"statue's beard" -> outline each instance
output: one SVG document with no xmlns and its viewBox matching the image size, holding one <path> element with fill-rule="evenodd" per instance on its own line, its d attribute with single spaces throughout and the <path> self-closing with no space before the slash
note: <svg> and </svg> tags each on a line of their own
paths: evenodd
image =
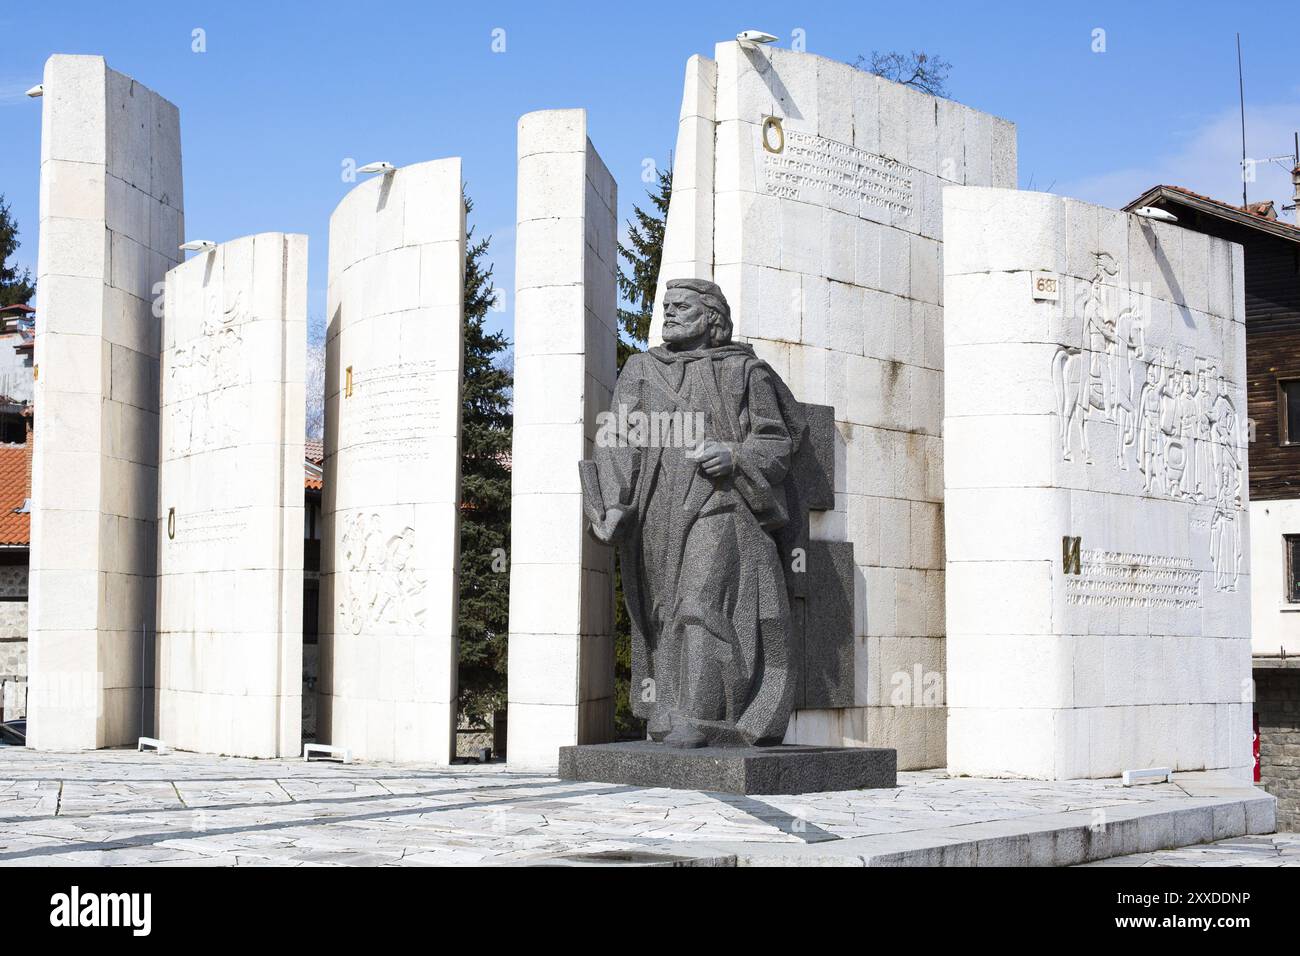
<svg viewBox="0 0 1300 956">
<path fill-rule="evenodd" d="M 688 332 L 680 325 L 665 328 L 663 337 L 666 346 L 672 350 L 690 350 L 700 348 L 707 348 L 711 343 L 710 331 L 707 326 L 703 329 L 692 334 Z"/>
</svg>

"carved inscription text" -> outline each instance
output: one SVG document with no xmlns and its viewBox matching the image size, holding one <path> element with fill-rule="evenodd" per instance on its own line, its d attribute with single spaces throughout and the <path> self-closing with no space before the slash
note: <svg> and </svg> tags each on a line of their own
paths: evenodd
<svg viewBox="0 0 1300 956">
<path fill-rule="evenodd" d="M 423 459 L 428 453 L 428 440 L 436 431 L 439 419 L 438 401 L 434 393 L 435 360 L 405 362 L 388 369 L 357 370 L 352 378 L 353 394 L 345 399 L 343 447 L 351 449 L 356 456 L 367 461 L 391 461 Z"/>
<path fill-rule="evenodd" d="M 834 206 L 853 205 L 867 219 L 866 210 L 872 208 L 887 210 L 902 216 L 909 216 L 914 206 L 913 169 L 897 161 L 847 144 L 803 132 L 785 130 L 785 148 L 779 153 L 764 151 L 763 160 L 767 194 L 775 196 Z"/>
<path fill-rule="evenodd" d="M 223 509 L 189 514 L 176 514 L 175 519 L 175 527 L 173 540 L 176 545 L 204 545 L 219 542 L 240 540 L 247 528 L 247 516 L 244 509 Z"/>
<path fill-rule="evenodd" d="M 1117 608 L 1141 607 L 1183 610 L 1199 609 L 1202 605 L 1200 575 L 1189 558 L 1097 550 L 1085 550 L 1081 552 L 1080 575 L 1065 578 L 1066 601 L 1072 605 Z"/>
</svg>

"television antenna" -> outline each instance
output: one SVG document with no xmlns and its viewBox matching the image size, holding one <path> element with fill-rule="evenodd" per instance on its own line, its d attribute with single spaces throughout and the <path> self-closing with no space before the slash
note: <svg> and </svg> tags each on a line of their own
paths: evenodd
<svg viewBox="0 0 1300 956">
<path fill-rule="evenodd" d="M 1238 67 L 1242 157 L 1241 162 L 1242 194 L 1242 208 L 1244 209 L 1248 206 L 1247 187 L 1248 176 L 1247 171 L 1248 162 L 1247 157 L 1246 134 L 1244 103 L 1244 76 L 1243 72 L 1240 34 L 1238 31 L 1236 36 Z"/>
</svg>

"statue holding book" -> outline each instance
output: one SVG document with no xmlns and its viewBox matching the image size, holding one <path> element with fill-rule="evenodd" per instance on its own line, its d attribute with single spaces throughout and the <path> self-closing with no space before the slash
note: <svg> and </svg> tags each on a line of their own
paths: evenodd
<svg viewBox="0 0 1300 956">
<path fill-rule="evenodd" d="M 718 285 L 702 279 L 668 281 L 664 301 L 663 344 L 628 359 L 617 381 L 612 407 L 599 434 L 594 460 L 581 462 L 586 516 L 597 539 L 617 545 L 624 591 L 632 625 L 632 710 L 647 721 L 651 739 L 676 747 L 767 745 L 781 743 L 793 706 L 799 661 L 793 645 L 789 576 L 802 573 L 800 543 L 806 517 L 791 467 L 806 430 L 803 409 L 774 370 L 749 345 L 732 343 L 731 311 Z"/>
</svg>

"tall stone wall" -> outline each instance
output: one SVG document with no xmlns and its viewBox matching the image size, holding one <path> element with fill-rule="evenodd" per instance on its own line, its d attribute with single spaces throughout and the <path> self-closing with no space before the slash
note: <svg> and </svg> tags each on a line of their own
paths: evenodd
<svg viewBox="0 0 1300 956">
<path fill-rule="evenodd" d="M 1260 785 L 1277 799 L 1277 829 L 1282 832 L 1295 831 L 1300 825 L 1300 673 L 1293 666 L 1256 669 L 1255 673 L 1261 778 Z"/>
<path fill-rule="evenodd" d="M 29 570 L 26 563 L 0 566 L 0 718 L 11 720 L 25 716 L 28 666 L 28 588 Z M 21 558 L 26 558 L 25 548 Z"/>
<path fill-rule="evenodd" d="M 539 111 L 521 117 L 518 134 L 519 177 L 516 270 L 514 422 L 512 476 L 508 758 L 513 765 L 556 766 L 559 746 L 607 741 L 613 738 L 613 561 L 611 549 L 586 534 L 577 461 L 593 455 L 597 413 L 608 408 L 615 378 L 617 329 L 616 262 L 616 184 L 588 138 L 585 109 Z"/>
<path fill-rule="evenodd" d="M 1056 196 L 991 189 L 945 190 L 945 488 L 948 576 L 949 770 L 978 776 L 1007 774 L 1052 779 L 1113 776 L 1140 767 L 1249 771 L 1251 735 L 1249 569 L 1243 260 L 1241 246 L 1187 230 Z"/>
<path fill-rule="evenodd" d="M 303 519 L 302 461 L 304 448 L 307 267 L 307 236 L 266 233 L 227 242 L 172 269 L 166 276 L 161 372 L 158 567 L 158 730 L 165 742 L 180 749 L 255 757 L 291 756 L 300 750 L 302 712 L 301 702 Z"/>
<path fill-rule="evenodd" d="M 325 441 L 317 737 L 368 759 L 449 762 L 454 752 L 456 701 L 460 419 L 465 221 L 459 158 L 412 165 L 358 184 L 339 204 L 330 219 Z"/>
<path fill-rule="evenodd" d="M 27 641 L 28 628 L 29 566 L 26 562 L 0 566 L 0 641 Z M 17 673 L 25 674 L 25 668 L 19 672 L 0 662 L 0 674 L 10 675 Z M 22 559 L 28 556 L 19 551 Z M 0 652 L 0 661 L 5 658 Z"/>
<path fill-rule="evenodd" d="M 133 743 L 150 713 L 155 617 L 159 322 L 154 310 L 166 271 L 179 262 L 183 228 L 179 115 L 175 106 L 130 78 L 107 68 L 102 57 L 57 55 L 46 61 L 43 98 L 35 402 L 36 416 L 32 503 L 29 745 L 42 749 L 92 748 Z"/>
<path fill-rule="evenodd" d="M 822 57 L 747 43 L 718 44 L 714 60 L 694 56 L 687 65 L 660 282 L 684 276 L 716 280 L 730 301 L 737 340 L 750 342 L 806 403 L 833 406 L 836 427 L 835 508 L 813 515 L 813 539 L 852 542 L 855 563 L 853 704 L 797 711 L 786 736 L 789 743 L 897 747 L 900 769 L 942 766 L 945 761 L 943 493 L 943 334 L 941 189 L 948 184 L 1015 186 L 1016 142 L 1014 125 L 945 99 L 938 99 Z M 662 311 L 657 303 L 651 341 L 659 342 Z"/>
</svg>

